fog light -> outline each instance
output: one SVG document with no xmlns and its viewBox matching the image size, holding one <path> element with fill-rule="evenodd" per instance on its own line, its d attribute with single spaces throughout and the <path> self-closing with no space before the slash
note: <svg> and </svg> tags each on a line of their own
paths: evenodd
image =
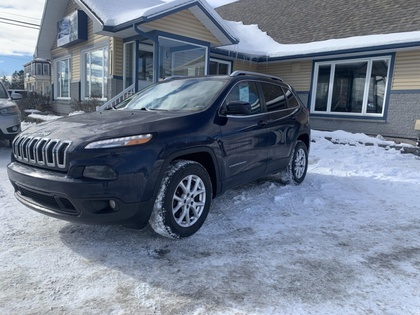
<svg viewBox="0 0 420 315">
<path fill-rule="evenodd" d="M 114 211 L 116 207 L 116 202 L 113 200 L 109 200 L 109 205 Z"/>
<path fill-rule="evenodd" d="M 18 130 L 18 127 L 16 126 L 15 126 L 11 129 L 15 132 L 19 131 Z"/>
<path fill-rule="evenodd" d="M 105 165 L 94 165 L 92 166 L 87 166 L 85 167 L 83 172 L 83 176 L 89 178 L 101 180 L 112 180 L 117 179 L 117 175 L 115 171 L 109 166 Z"/>
</svg>

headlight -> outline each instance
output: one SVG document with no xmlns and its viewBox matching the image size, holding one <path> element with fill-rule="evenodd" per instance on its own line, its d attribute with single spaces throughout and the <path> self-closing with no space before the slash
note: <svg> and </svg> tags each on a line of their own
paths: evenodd
<svg viewBox="0 0 420 315">
<path fill-rule="evenodd" d="M 100 149 L 117 147 L 121 147 L 137 145 L 144 144 L 148 142 L 152 139 L 153 135 L 151 134 L 146 134 L 144 135 L 140 135 L 125 137 L 111 139 L 96 141 L 89 144 L 84 148 L 87 149 Z"/>
<path fill-rule="evenodd" d="M 6 115 L 17 114 L 18 112 L 18 108 L 15 106 L 10 106 L 12 107 L 8 107 L 0 109 L 0 113 L 4 115 Z"/>
</svg>

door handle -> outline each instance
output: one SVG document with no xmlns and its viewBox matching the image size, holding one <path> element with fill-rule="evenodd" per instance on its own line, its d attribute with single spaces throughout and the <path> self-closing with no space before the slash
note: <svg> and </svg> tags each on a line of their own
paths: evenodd
<svg viewBox="0 0 420 315">
<path fill-rule="evenodd" d="M 270 120 L 262 120 L 258 121 L 257 125 L 260 127 L 262 127 L 270 123 L 272 121 Z"/>
</svg>

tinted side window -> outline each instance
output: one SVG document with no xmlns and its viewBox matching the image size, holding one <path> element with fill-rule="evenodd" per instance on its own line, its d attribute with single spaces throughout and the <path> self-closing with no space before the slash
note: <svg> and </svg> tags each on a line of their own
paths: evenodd
<svg viewBox="0 0 420 315">
<path fill-rule="evenodd" d="M 284 87 L 284 89 L 286 96 L 289 109 L 290 108 L 295 108 L 299 106 L 299 102 L 298 101 L 292 92 L 292 91 L 287 88 Z"/>
<path fill-rule="evenodd" d="M 233 101 L 239 101 L 246 102 L 251 104 L 251 114 L 258 114 L 262 112 L 260 98 L 259 100 L 257 86 L 255 82 L 246 81 L 242 81 L 235 85 L 228 95 L 226 99 L 226 104 Z"/>
<path fill-rule="evenodd" d="M 268 113 L 269 112 L 280 110 L 287 109 L 287 104 L 285 95 L 281 87 L 277 85 L 268 83 L 261 83 L 261 85 L 265 100 L 267 109 Z"/>
</svg>

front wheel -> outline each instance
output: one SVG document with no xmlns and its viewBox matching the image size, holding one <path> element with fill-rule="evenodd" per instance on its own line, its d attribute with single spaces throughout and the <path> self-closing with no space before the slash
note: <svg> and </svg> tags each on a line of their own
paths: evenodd
<svg viewBox="0 0 420 315">
<path fill-rule="evenodd" d="M 308 150 L 304 142 L 299 140 L 297 142 L 293 151 L 291 159 L 287 168 L 288 169 L 281 173 L 281 180 L 286 183 L 292 182 L 297 185 L 302 183 L 306 176 L 308 164 Z"/>
<path fill-rule="evenodd" d="M 149 222 L 154 231 L 161 235 L 171 238 L 179 238 L 191 236 L 198 231 L 203 224 L 208 214 L 211 202 L 212 194 L 211 180 L 205 168 L 197 162 L 184 160 L 179 160 L 171 163 L 168 168 L 162 181 L 161 187 L 157 196 Z"/>
</svg>

